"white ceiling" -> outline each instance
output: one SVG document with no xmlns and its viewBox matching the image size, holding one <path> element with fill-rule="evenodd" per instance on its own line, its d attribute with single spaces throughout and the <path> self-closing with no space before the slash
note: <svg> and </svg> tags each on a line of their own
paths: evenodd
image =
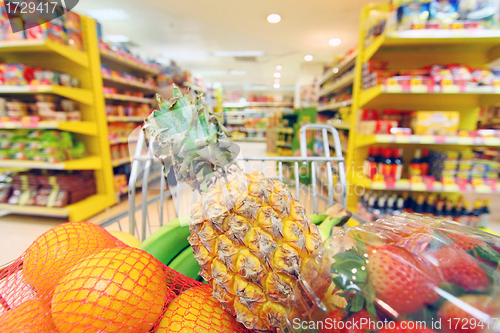
<svg viewBox="0 0 500 333">
<path fill-rule="evenodd" d="M 266 56 L 258 57 L 257 62 L 240 62 L 231 57 L 200 56 L 196 57 L 183 57 L 174 59 L 180 66 L 193 72 L 202 71 L 247 71 L 248 75 L 202 75 L 207 82 L 220 82 L 226 85 L 237 82 L 261 86 L 273 86 L 276 65 L 283 65 L 281 81 L 281 86 L 294 86 L 305 55 L 310 54 L 314 56 L 314 61 L 328 63 L 336 56 L 341 55 L 357 44 L 360 11 L 363 5 L 374 1 L 364 0 L 287 0 L 186 0 L 182 1 L 164 0 L 82 0 L 74 10 L 84 14 L 86 10 L 104 8 L 120 8 L 130 15 L 129 20 L 109 20 L 101 21 L 104 35 L 124 34 L 138 46 L 135 50 L 152 57 L 159 57 L 164 52 L 228 51 L 261 50 L 266 51 Z M 273 13 L 281 15 L 281 22 L 273 24 L 267 22 L 267 16 Z M 329 46 L 328 41 L 333 38 L 340 38 L 343 43 L 338 46 Z"/>
</svg>

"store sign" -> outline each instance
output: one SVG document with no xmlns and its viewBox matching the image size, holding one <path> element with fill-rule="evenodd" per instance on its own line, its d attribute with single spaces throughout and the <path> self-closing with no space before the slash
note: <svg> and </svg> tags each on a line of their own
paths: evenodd
<svg viewBox="0 0 500 333">
<path fill-rule="evenodd" d="M 8 18 L 13 34 L 38 27 L 46 23 L 53 21 L 55 27 L 47 27 L 47 29 L 52 29 L 57 31 L 57 27 L 61 27 L 64 25 L 62 21 L 61 17 L 69 12 L 78 4 L 79 0 L 4 0 L 4 6 L 1 10 L 3 19 Z"/>
</svg>

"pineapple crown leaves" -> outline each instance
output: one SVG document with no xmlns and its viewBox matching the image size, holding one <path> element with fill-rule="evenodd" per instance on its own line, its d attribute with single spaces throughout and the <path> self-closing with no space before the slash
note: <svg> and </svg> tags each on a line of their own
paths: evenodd
<svg viewBox="0 0 500 333">
<path fill-rule="evenodd" d="M 173 99 L 166 101 L 159 95 L 156 96 L 159 106 L 159 110 L 155 110 L 145 121 L 143 129 L 145 133 L 146 143 L 154 156 L 162 162 L 165 176 L 169 173 L 171 167 L 173 167 L 177 181 L 187 183 L 194 189 L 206 192 L 213 177 L 219 175 L 225 175 L 228 167 L 232 164 L 239 153 L 239 147 L 230 141 L 230 134 L 216 115 L 208 111 L 203 101 L 202 94 L 197 95 L 193 104 L 187 96 L 183 96 L 179 89 L 174 85 Z"/>
</svg>

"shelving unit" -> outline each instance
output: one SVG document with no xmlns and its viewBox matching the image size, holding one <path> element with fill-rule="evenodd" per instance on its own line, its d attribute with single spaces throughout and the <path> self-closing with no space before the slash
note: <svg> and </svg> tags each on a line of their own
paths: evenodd
<svg viewBox="0 0 500 333">
<path fill-rule="evenodd" d="M 367 22 L 371 11 L 389 11 L 389 5 L 366 5 L 361 12 L 360 34 L 355 69 L 353 92 L 353 110 L 395 108 L 405 110 L 425 110 L 460 111 L 460 129 L 475 131 L 479 113 L 479 107 L 500 103 L 500 90 L 496 87 L 463 87 L 452 85 L 435 86 L 411 85 L 403 87 L 396 84 L 392 85 L 390 79 L 385 86 L 381 85 L 362 90 L 362 65 L 369 60 L 380 60 L 387 61 L 391 69 L 400 69 L 417 68 L 436 63 L 461 63 L 475 67 L 483 66 L 500 57 L 500 31 L 479 29 L 475 30 L 422 30 L 387 32 L 375 38 L 369 46 L 365 45 Z M 362 176 L 363 163 L 367 155 L 368 146 L 374 145 L 429 146 L 441 146 L 461 148 L 470 147 L 500 147 L 500 138 L 420 135 L 362 135 L 356 132 L 357 112 L 352 112 L 350 118 L 349 148 L 347 157 L 348 205 L 349 210 L 356 211 L 359 198 L 359 187 L 374 190 L 386 190 L 455 193 L 500 193 L 499 184 L 468 183 L 458 184 L 453 181 L 441 182 L 415 182 L 405 179 L 394 182 L 376 181 Z"/>
<path fill-rule="evenodd" d="M 154 95 L 157 91 L 157 87 L 140 82 L 129 81 L 119 77 L 103 74 L 102 77 L 103 83 L 108 87 L 112 87 L 123 90 L 143 93 L 145 97 L 139 97 L 122 94 L 104 94 L 104 98 L 107 103 L 117 104 L 128 103 L 143 103 L 148 104 L 152 107 L 156 102 Z M 160 73 L 159 69 L 144 65 L 109 50 L 100 49 L 101 61 L 105 64 L 112 70 L 128 73 L 137 77 L 144 78 L 156 77 Z M 134 123 L 134 126 L 141 126 L 144 120 L 143 116 L 107 116 L 107 123 L 113 122 Z M 130 156 L 111 160 L 114 174 L 124 174 L 128 176 L 129 169 L 123 166 L 131 163 Z M 138 141 L 127 137 L 121 137 L 119 138 L 109 138 L 109 149 L 114 149 L 117 145 L 124 144 L 131 144 Z M 124 191 L 119 190 L 116 194 L 116 198 L 120 198 Z"/>
<path fill-rule="evenodd" d="M 0 95 L 35 94 L 45 93 L 58 95 L 79 102 L 82 115 L 82 121 L 74 122 L 63 122 L 43 121 L 31 123 L 22 121 L 18 122 L 1 122 L 0 127 L 8 129 L 26 128 L 57 129 L 72 132 L 78 134 L 78 140 L 84 143 L 90 157 L 58 163 L 10 160 L 0 161 L 0 166 L 9 169 L 23 168 L 27 169 L 74 170 L 94 170 L 97 188 L 97 193 L 79 202 L 60 208 L 35 207 L 0 204 L 0 210 L 9 213 L 50 216 L 66 218 L 70 221 L 79 221 L 84 220 L 100 212 L 115 203 L 111 162 L 103 96 L 99 54 L 95 20 L 80 15 L 85 51 L 80 51 L 50 40 L 28 40 L 0 42 L 0 57 L 7 62 L 17 62 L 61 71 L 79 79 L 81 84 L 81 88 L 75 88 L 59 86 L 0 86 Z"/>
</svg>

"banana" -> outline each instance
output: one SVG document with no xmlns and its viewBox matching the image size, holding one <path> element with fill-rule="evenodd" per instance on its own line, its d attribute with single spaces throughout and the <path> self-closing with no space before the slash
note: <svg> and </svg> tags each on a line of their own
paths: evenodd
<svg viewBox="0 0 500 333">
<path fill-rule="evenodd" d="M 308 216 L 312 221 L 314 224 L 318 225 L 322 223 L 328 216 L 329 215 L 313 214 Z"/>
<path fill-rule="evenodd" d="M 333 228 L 340 223 L 344 219 L 340 218 L 331 218 L 329 215 L 318 227 L 322 240 L 325 241 L 332 233 Z"/>
<path fill-rule="evenodd" d="M 193 248 L 189 246 L 178 255 L 172 260 L 168 266 L 172 269 L 180 273 L 193 279 L 197 279 L 199 278 L 198 274 L 200 270 L 200 266 L 195 258 L 194 259 Z"/>
<path fill-rule="evenodd" d="M 169 222 L 156 231 L 141 244 L 139 248 L 149 253 L 164 264 L 167 265 L 180 253 L 187 247 L 189 247 L 189 243 L 187 240 L 190 234 L 188 224 L 191 216 L 184 216 Z"/>
</svg>

